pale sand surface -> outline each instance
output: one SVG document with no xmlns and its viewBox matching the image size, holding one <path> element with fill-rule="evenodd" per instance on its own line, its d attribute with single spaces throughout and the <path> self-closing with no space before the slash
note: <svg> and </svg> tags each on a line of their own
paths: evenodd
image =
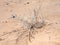
<svg viewBox="0 0 60 45">
<path fill-rule="evenodd" d="M 60 0 L 0 0 L 0 45 L 60 45 Z M 39 31 L 38 32 L 37 34 L 37 32 L 32 35 L 36 38 L 30 39 L 32 40 L 30 43 L 28 36 L 25 35 L 27 35 L 29 31 L 24 32 L 26 29 L 23 29 L 23 25 L 25 28 L 27 26 L 24 26 L 25 23 L 24 20 L 27 20 L 29 22 L 34 22 L 29 20 L 31 20 L 29 17 L 33 15 L 34 15 L 33 9 L 39 10 L 39 15 L 42 16 L 45 21 L 46 21 L 47 25 L 46 25 L 40 29 L 40 28 L 35 30 Z M 20 37 L 16 42 L 16 40 L 21 33 L 22 32 L 23 32 L 22 36 L 23 37 Z M 41 5 L 41 9 L 40 10 L 38 9 Z M 20 19 L 23 20 L 23 22 L 20 21 Z M 13 17 L 14 16 L 16 17 Z"/>
</svg>

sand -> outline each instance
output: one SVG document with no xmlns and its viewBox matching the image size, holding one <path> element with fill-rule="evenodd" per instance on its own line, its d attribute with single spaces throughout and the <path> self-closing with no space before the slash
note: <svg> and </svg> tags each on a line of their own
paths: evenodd
<svg viewBox="0 0 60 45">
<path fill-rule="evenodd" d="M 0 45 L 60 45 L 60 1 L 58 0 L 0 0 Z M 32 24 L 35 24 L 35 20 L 37 23 L 39 21 L 41 22 L 42 19 L 44 22 L 44 24 L 41 23 L 42 25 L 43 26 L 38 28 L 37 29 L 38 25 L 34 27 L 31 27 Z M 37 19 L 38 21 L 36 21 L 35 17 L 33 16 L 36 15 L 37 17 Z"/>
</svg>

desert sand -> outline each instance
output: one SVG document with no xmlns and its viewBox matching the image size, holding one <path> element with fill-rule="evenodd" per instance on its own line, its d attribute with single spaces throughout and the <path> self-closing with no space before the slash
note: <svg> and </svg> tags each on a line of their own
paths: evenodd
<svg viewBox="0 0 60 45">
<path fill-rule="evenodd" d="M 0 0 L 0 45 L 60 45 L 60 0 Z"/>
</svg>

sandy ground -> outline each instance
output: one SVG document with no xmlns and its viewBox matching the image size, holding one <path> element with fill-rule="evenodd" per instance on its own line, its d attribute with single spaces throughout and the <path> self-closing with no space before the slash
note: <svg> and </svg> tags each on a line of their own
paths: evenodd
<svg viewBox="0 0 60 45">
<path fill-rule="evenodd" d="M 0 45 L 60 45 L 60 0 L 0 0 Z M 38 29 L 34 29 L 37 30 L 32 34 L 34 38 L 31 37 L 29 40 L 29 34 L 28 36 L 29 32 L 29 28 L 28 30 L 27 27 L 30 28 L 27 26 L 26 28 L 26 25 L 25 25 L 27 21 L 31 23 L 34 23 L 34 21 L 35 20 L 31 19 L 34 14 L 34 9 L 38 11 L 36 12 L 40 12 L 36 14 L 39 14 L 37 15 L 39 20 L 39 16 L 43 18 L 42 19 L 45 21 L 46 25 L 43 25 L 43 27 Z"/>
</svg>

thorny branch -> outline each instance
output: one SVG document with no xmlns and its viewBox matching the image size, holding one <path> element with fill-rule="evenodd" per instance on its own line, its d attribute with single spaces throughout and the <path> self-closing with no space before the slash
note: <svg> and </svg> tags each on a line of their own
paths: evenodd
<svg viewBox="0 0 60 45">
<path fill-rule="evenodd" d="M 37 22 L 33 23 L 29 23 L 28 21 L 23 21 L 25 26 L 24 29 L 26 27 L 26 31 L 21 34 L 17 39 L 18 41 L 19 39 L 19 38 L 25 34 L 27 33 L 24 33 L 28 31 L 29 35 L 28 33 L 29 40 L 31 43 L 31 38 L 35 38 L 33 36 L 34 31 L 38 32 L 34 29 L 37 28 L 35 29 L 40 29 L 41 28 L 45 25 L 43 20 L 41 18 L 41 22 L 38 21 L 38 16 L 37 18 L 38 12 L 37 14 L 36 10 L 34 10 L 35 21 Z M 26 25 L 25 24 L 26 22 Z"/>
</svg>

